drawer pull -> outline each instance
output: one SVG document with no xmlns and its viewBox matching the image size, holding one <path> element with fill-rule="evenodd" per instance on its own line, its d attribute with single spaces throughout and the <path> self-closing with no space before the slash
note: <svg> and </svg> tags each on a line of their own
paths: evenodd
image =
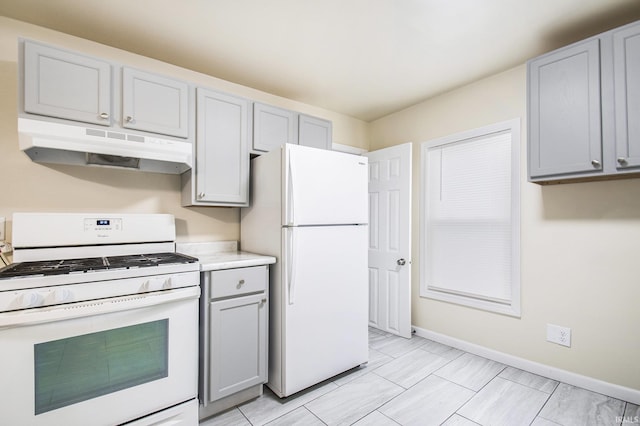
<svg viewBox="0 0 640 426">
<path fill-rule="evenodd" d="M 239 280 L 237 287 L 238 288 L 242 287 L 241 286 L 245 284 L 245 280 L 244 279 L 240 279 L 242 280 Z"/>
</svg>

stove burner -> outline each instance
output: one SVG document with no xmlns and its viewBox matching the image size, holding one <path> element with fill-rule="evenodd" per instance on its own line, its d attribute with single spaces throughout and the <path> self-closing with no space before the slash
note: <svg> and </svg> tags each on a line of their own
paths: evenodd
<svg viewBox="0 0 640 426">
<path fill-rule="evenodd" d="M 151 267 L 163 265 L 195 263 L 198 259 L 178 253 L 154 253 L 152 254 L 130 255 L 74 259 L 43 261 L 25 262 L 12 264 L 0 270 L 0 279 L 41 275 L 45 276 L 52 275 L 60 275 L 74 273 L 84 273 L 103 270 L 124 269 L 130 269 L 144 267 Z"/>
</svg>

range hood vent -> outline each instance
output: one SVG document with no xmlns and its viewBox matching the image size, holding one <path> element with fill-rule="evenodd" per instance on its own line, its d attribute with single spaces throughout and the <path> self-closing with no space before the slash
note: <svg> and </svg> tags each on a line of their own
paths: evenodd
<svg viewBox="0 0 640 426">
<path fill-rule="evenodd" d="M 188 141 L 179 141 L 125 133 L 117 130 L 108 128 L 102 129 L 24 118 L 20 117 L 18 121 L 19 143 L 21 148 L 33 161 L 45 163 L 100 166 L 124 168 L 159 173 L 180 174 L 192 168 L 192 144 Z"/>
</svg>

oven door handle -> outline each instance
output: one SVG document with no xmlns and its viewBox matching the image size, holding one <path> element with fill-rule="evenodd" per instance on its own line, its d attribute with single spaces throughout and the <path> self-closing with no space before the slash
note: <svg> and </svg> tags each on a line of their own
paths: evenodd
<svg viewBox="0 0 640 426">
<path fill-rule="evenodd" d="M 1 313 L 0 314 L 0 330 L 17 327 L 91 316 L 150 307 L 190 299 L 197 299 L 200 295 L 200 286 L 192 286 L 183 288 L 102 299 L 90 301 L 73 303 Z"/>
</svg>

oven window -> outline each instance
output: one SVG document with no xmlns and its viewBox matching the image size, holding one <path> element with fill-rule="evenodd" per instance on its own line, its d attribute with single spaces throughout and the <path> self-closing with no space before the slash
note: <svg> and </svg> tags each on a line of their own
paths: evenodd
<svg viewBox="0 0 640 426">
<path fill-rule="evenodd" d="M 34 356 L 35 368 L 35 415 L 40 414 L 83 401 L 163 378 L 168 377 L 168 319 L 151 322 L 36 344 Z"/>
</svg>

